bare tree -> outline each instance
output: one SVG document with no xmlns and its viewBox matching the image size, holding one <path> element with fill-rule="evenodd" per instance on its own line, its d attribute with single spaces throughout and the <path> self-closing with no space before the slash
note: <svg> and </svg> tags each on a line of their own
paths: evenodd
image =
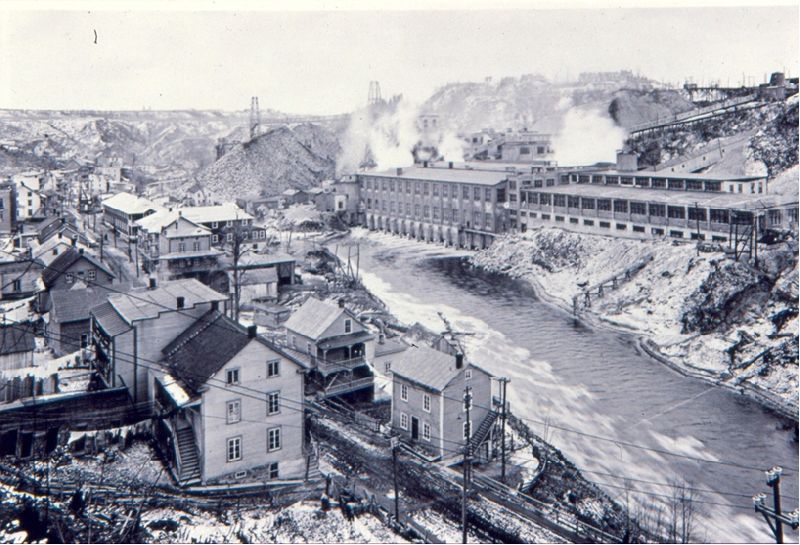
<svg viewBox="0 0 800 545">
<path fill-rule="evenodd" d="M 251 251 L 246 246 L 250 238 L 251 231 L 249 225 L 244 225 L 242 221 L 237 218 L 232 226 L 227 226 L 221 231 L 224 238 L 224 248 L 231 258 L 233 267 L 233 305 L 232 312 L 234 320 L 238 321 L 239 317 L 241 298 L 241 283 L 243 274 L 239 267 L 242 256 Z"/>
<path fill-rule="evenodd" d="M 670 542 L 675 543 L 689 543 L 693 541 L 693 537 L 695 522 L 695 492 L 691 484 L 672 482 L 673 491 L 671 496 L 668 501 L 667 537 Z"/>
</svg>

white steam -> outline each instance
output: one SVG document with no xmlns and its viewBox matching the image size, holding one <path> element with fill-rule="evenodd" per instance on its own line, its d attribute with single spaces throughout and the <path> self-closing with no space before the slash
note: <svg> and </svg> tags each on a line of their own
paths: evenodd
<svg viewBox="0 0 800 545">
<path fill-rule="evenodd" d="M 395 104 L 388 106 L 376 116 L 369 108 L 364 108 L 354 113 L 351 117 L 350 123 L 342 139 L 342 151 L 338 157 L 337 168 L 340 174 L 357 171 L 367 155 L 368 151 L 378 170 L 383 170 L 412 164 L 414 159 L 412 151 L 418 143 L 435 145 L 441 156 L 451 161 L 463 161 L 463 144 L 454 134 L 444 131 L 429 131 L 423 134 L 419 127 L 420 107 L 401 97 Z"/>
<path fill-rule="evenodd" d="M 586 165 L 601 162 L 614 162 L 616 158 L 616 151 L 622 148 L 627 134 L 624 129 L 616 125 L 608 115 L 596 110 L 581 109 L 573 108 L 566 112 L 560 132 L 554 136 L 553 143 L 556 161 L 561 165 Z"/>
</svg>

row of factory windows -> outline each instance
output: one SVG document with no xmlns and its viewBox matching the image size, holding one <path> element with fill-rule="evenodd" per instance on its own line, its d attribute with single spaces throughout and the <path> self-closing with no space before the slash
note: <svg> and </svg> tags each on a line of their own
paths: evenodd
<svg viewBox="0 0 800 545">
<path fill-rule="evenodd" d="M 559 215 L 554 215 L 543 213 L 539 216 L 534 212 L 530 212 L 529 217 L 535 219 L 539 218 L 544 221 L 552 221 L 564 223 L 568 220 L 568 223 L 574 225 L 582 225 L 585 227 L 594 227 L 596 222 L 592 219 L 583 219 L 582 221 L 574 217 L 565 218 L 565 216 Z M 656 236 L 665 236 L 667 233 L 663 227 L 650 227 L 650 234 Z M 685 238 L 685 232 L 681 230 L 669 230 L 669 236 L 673 238 Z M 707 236 L 703 233 L 690 232 L 688 237 L 694 240 L 705 240 Z M 643 225 L 631 225 L 632 232 L 637 233 L 645 233 L 647 229 Z M 601 229 L 611 229 L 613 223 L 606 221 L 598 221 L 597 224 Z M 627 231 L 629 225 L 625 223 L 615 223 L 615 229 L 618 231 Z M 728 237 L 712 235 L 712 240 L 716 242 L 726 242 Z"/>
<path fill-rule="evenodd" d="M 454 184 L 436 183 L 424 181 L 418 181 L 386 179 L 374 179 L 367 178 L 362 182 L 365 191 L 385 191 L 411 194 L 420 195 L 426 196 L 431 195 L 435 197 L 441 196 L 445 198 L 459 198 L 458 188 L 461 187 L 461 198 L 466 199 L 492 201 L 495 188 L 487 188 L 461 184 Z M 499 187 L 496 191 L 498 202 L 503 202 L 505 198 L 505 190 Z"/>
<path fill-rule="evenodd" d="M 569 178 L 574 182 L 613 185 L 621 185 L 648 188 L 694 191 L 722 192 L 722 182 L 715 180 L 689 180 L 674 178 L 653 178 L 645 176 L 632 176 L 573 174 Z M 763 183 L 759 181 L 757 185 L 752 183 L 746 184 L 738 182 L 729 184 L 729 191 L 734 193 L 734 186 L 738 186 L 738 192 L 742 194 L 744 185 L 750 185 L 750 193 L 763 193 Z"/>
<path fill-rule="evenodd" d="M 432 219 L 434 221 L 440 221 L 451 223 L 458 223 L 460 221 L 467 225 L 471 221 L 475 227 L 481 226 L 481 220 L 487 228 L 491 228 L 494 223 L 494 218 L 493 214 L 474 211 L 471 214 L 468 210 L 464 210 L 459 214 L 459 209 L 451 209 L 447 208 L 443 209 L 435 208 L 431 209 L 427 206 L 422 207 L 415 205 L 413 215 L 408 212 L 405 215 L 413 219 L 422 220 Z M 381 210 L 375 210 L 386 212 L 385 208 Z M 390 213 L 395 213 L 393 208 Z"/>
<path fill-rule="evenodd" d="M 728 223 L 730 211 L 726 209 L 708 209 L 710 215 L 706 215 L 706 208 L 678 206 L 613 199 L 599 199 L 558 194 L 538 193 L 523 193 L 521 202 L 548 206 L 572 208 L 587 210 L 610 211 L 618 213 L 626 213 L 678 219 L 686 219 L 704 221 L 710 216 L 710 221 L 717 223 Z"/>
</svg>

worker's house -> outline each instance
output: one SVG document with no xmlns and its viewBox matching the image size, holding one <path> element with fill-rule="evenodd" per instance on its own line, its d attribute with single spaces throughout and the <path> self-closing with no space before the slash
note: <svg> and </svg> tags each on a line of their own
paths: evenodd
<svg viewBox="0 0 800 545">
<path fill-rule="evenodd" d="M 50 294 L 58 290 L 72 289 L 77 285 L 81 287 L 92 286 L 110 286 L 116 277 L 109 268 L 89 253 L 80 248 L 68 248 L 52 261 L 42 272 L 42 280 L 44 291 L 39 294 L 38 307 L 40 312 L 47 312 L 50 307 Z"/>
<path fill-rule="evenodd" d="M 94 286 L 64 290 L 55 290 L 50 295 L 50 309 L 47 320 L 46 329 L 46 335 L 47 343 L 57 356 L 68 354 L 90 346 L 91 336 L 91 309 L 105 302 L 109 294 L 128 291 L 131 286 L 118 284 L 113 286 Z"/>
<path fill-rule="evenodd" d="M 256 334 L 256 326 L 246 328 L 215 310 L 211 310 L 197 319 L 163 348 L 160 369 L 151 374 L 157 420 L 156 439 L 178 482 L 184 484 L 231 483 L 242 480 L 272 481 L 303 480 L 316 466 L 316 455 L 306 448 L 303 409 L 304 389 L 303 364 L 269 341 Z"/>
<path fill-rule="evenodd" d="M 386 330 L 382 327 L 375 348 L 374 358 L 372 361 L 372 367 L 375 378 L 374 396 L 376 400 L 381 399 L 390 399 L 392 391 L 392 374 L 391 372 L 393 363 L 410 346 L 399 336 L 387 337 L 384 332 Z"/>
<path fill-rule="evenodd" d="M 125 386 L 135 402 L 152 401 L 152 393 L 149 388 L 148 369 L 162 359 L 161 350 L 178 335 L 208 311 L 214 309 L 224 312 L 227 296 L 213 290 L 195 279 L 187 279 L 165 282 L 159 287 L 155 279 L 151 279 L 150 287 L 110 295 L 106 302 L 92 309 L 92 339 L 96 354 L 95 371 L 102 386 L 109 387 Z"/>
<path fill-rule="evenodd" d="M 424 346 L 411 345 L 392 362 L 391 370 L 393 382 L 392 393 L 392 428 L 412 444 L 443 458 L 461 453 L 469 436 L 472 455 L 479 461 L 488 459 L 493 453 L 492 445 L 496 434 L 495 425 L 498 414 L 494 409 L 492 393 L 492 375 L 474 364 L 466 362 L 461 354 L 452 355 Z M 471 387 L 472 400 L 469 427 L 467 423 L 464 397 L 466 387 Z"/>
<path fill-rule="evenodd" d="M 203 283 L 221 291 L 227 290 L 226 275 L 219 270 L 218 257 L 223 253 L 212 247 L 211 230 L 184 217 L 181 209 L 171 210 L 166 209 L 147 216 L 138 221 L 139 231 L 138 244 L 143 270 L 149 274 L 157 276 L 161 280 L 168 280 L 184 278 L 197 278 Z M 213 284 L 214 275 L 222 278 L 222 285 Z"/>
<path fill-rule="evenodd" d="M 31 322 L 24 323 L 6 324 L 0 325 L 0 375 L 4 371 L 8 371 L 33 366 L 33 361 L 35 346 L 34 328 Z"/>
<path fill-rule="evenodd" d="M 240 302 L 253 301 L 258 302 L 273 301 L 277 298 L 280 287 L 294 284 L 296 281 L 295 274 L 296 258 L 287 254 L 275 253 L 264 254 L 248 252 L 241 256 L 235 266 L 229 255 L 220 259 L 222 265 L 226 270 L 231 293 L 233 296 L 236 283 L 235 277 L 238 273 L 238 282 L 241 288 Z"/>
<path fill-rule="evenodd" d="M 290 354 L 301 359 L 310 370 L 307 383 L 309 392 L 315 392 L 325 397 L 344 396 L 361 400 L 372 398 L 373 378 L 369 365 L 374 357 L 374 336 L 345 305 L 343 300 L 333 304 L 311 297 L 286 321 L 286 346 Z"/>
<path fill-rule="evenodd" d="M 0 300 L 16 300 L 31 297 L 41 290 L 42 286 L 41 277 L 44 266 L 39 260 L 33 259 L 27 259 L 25 260 L 0 262 Z"/>
</svg>

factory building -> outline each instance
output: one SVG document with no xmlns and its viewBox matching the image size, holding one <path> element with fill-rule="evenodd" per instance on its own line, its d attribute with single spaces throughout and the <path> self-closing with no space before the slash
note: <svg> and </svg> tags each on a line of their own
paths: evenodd
<svg viewBox="0 0 800 545">
<path fill-rule="evenodd" d="M 365 210 L 365 224 L 369 229 L 390 232 L 421 240 L 437 242 L 452 246 L 471 248 L 484 248 L 490 245 L 496 234 L 504 232 L 508 229 L 507 192 L 509 172 L 502 170 L 482 170 L 465 165 L 457 167 L 452 162 L 447 164 L 432 164 L 394 169 L 382 172 L 356 174 Z"/>
</svg>

